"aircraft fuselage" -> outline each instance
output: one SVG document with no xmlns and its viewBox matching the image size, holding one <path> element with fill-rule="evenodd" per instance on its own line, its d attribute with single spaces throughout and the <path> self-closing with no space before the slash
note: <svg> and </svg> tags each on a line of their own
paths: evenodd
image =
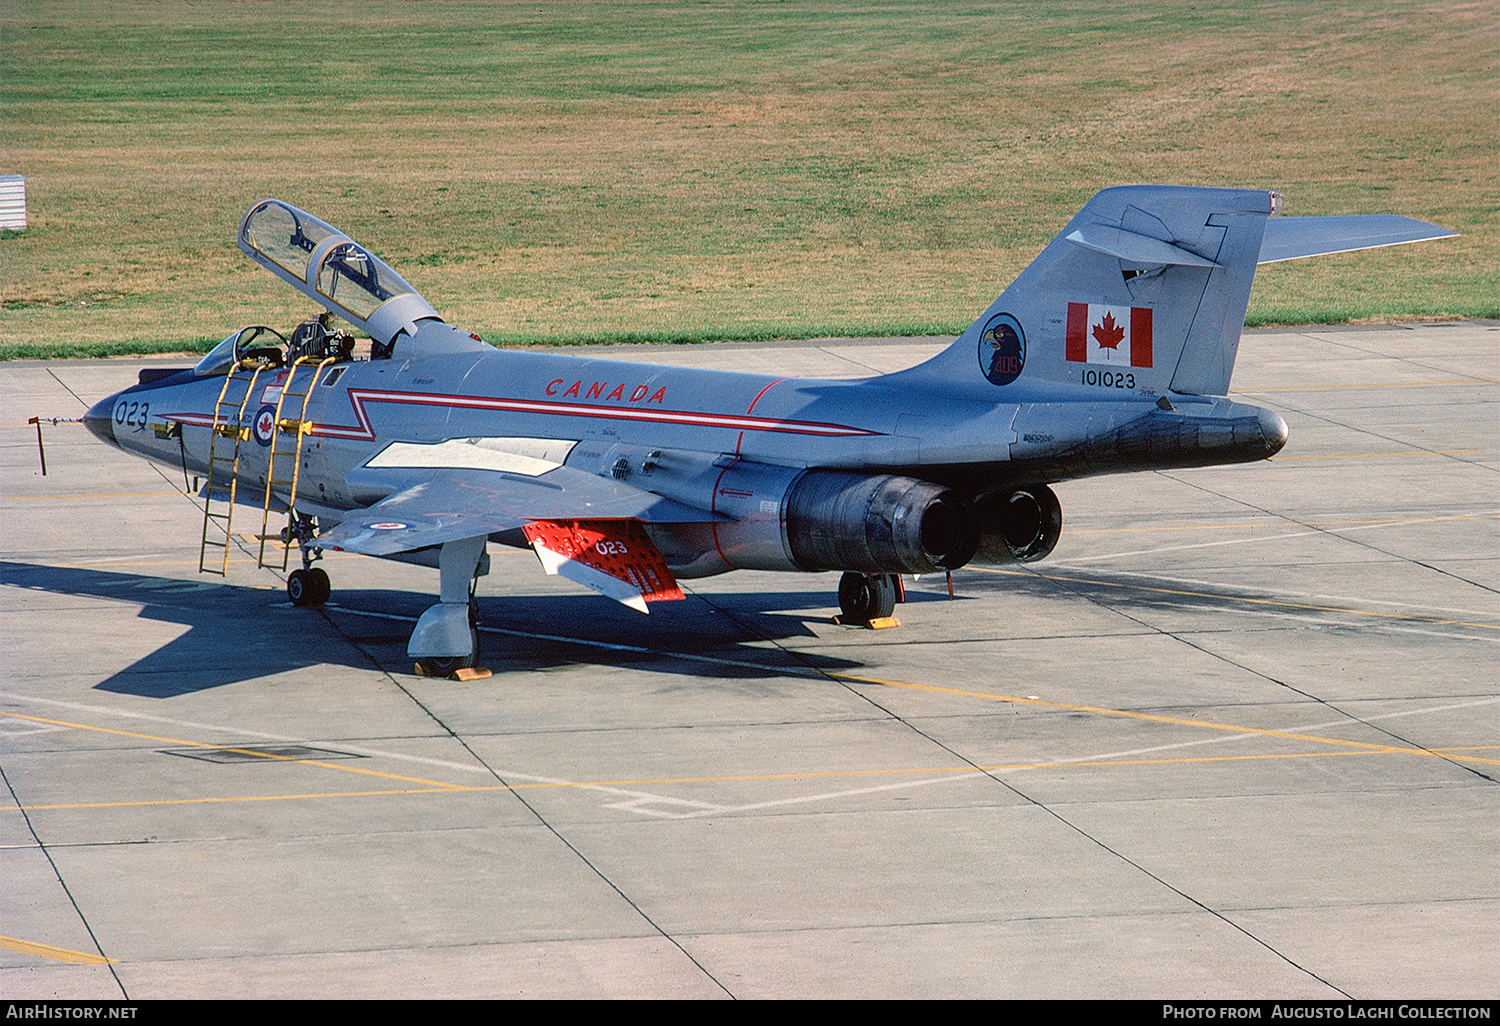
<svg viewBox="0 0 1500 1026">
<path fill-rule="evenodd" d="M 297 506 L 329 522 L 380 500 L 392 490 L 388 482 L 363 482 L 358 469 L 392 441 L 429 445 L 455 439 L 552 439 L 573 442 L 564 465 L 620 480 L 701 510 L 742 512 L 748 501 L 779 502 L 791 476 L 809 467 L 877 473 L 904 473 L 978 495 L 1010 485 L 1051 482 L 1091 474 L 1257 460 L 1275 453 L 1285 441 L 1285 426 L 1274 413 L 1223 399 L 1182 403 L 1170 410 L 1132 395 L 1079 403 L 1089 389 L 1016 389 L 1005 404 L 882 384 L 878 379 L 836 380 L 798 379 L 542 353 L 491 350 L 418 359 L 348 360 L 326 369 L 308 399 L 309 436 L 304 444 Z M 195 378 L 190 371 L 129 388 L 99 403 L 87 416 L 97 435 L 128 451 L 203 477 L 208 471 L 210 438 L 222 377 Z M 277 393 L 286 370 L 264 370 L 239 420 L 250 436 L 240 447 L 239 477 L 257 503 L 265 483 Z M 735 568 L 728 560 L 673 559 L 675 573 L 685 577 Z M 711 547 L 668 539 L 664 549 L 696 553 Z M 181 424 L 179 440 L 152 429 L 163 422 Z M 653 525 L 653 536 L 703 532 Z M 723 470 L 731 463 L 740 467 L 726 489 Z"/>
</svg>

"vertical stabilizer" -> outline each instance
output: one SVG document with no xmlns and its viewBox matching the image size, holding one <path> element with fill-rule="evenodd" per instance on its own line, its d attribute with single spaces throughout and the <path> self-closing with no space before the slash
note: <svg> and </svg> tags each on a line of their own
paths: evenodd
<svg viewBox="0 0 1500 1026">
<path fill-rule="evenodd" d="M 950 388 L 1000 398 L 994 387 L 1029 380 L 1064 382 L 1109 390 L 1113 395 L 1151 396 L 1170 392 L 1222 395 L 1227 392 L 1266 222 L 1280 198 L 1267 191 L 1161 186 L 1127 186 L 1100 191 L 953 346 L 928 363 L 904 373 L 915 377 L 942 376 Z"/>
</svg>

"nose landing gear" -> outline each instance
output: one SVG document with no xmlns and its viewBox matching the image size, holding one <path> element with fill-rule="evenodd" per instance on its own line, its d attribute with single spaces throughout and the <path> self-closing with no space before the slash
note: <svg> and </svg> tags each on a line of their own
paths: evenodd
<svg viewBox="0 0 1500 1026">
<path fill-rule="evenodd" d="M 328 574 L 320 568 L 314 568 L 294 570 L 288 577 L 286 585 L 287 594 L 293 605 L 298 607 L 319 606 L 327 602 L 331 594 L 331 583 Z"/>
<path fill-rule="evenodd" d="M 296 540 L 301 550 L 302 568 L 291 572 L 287 578 L 286 587 L 289 600 L 297 607 L 320 606 L 327 602 L 331 594 L 331 584 L 327 572 L 311 564 L 322 557 L 322 550 L 312 544 L 315 533 L 314 523 L 311 517 L 297 514 L 282 536 L 284 541 Z"/>
</svg>

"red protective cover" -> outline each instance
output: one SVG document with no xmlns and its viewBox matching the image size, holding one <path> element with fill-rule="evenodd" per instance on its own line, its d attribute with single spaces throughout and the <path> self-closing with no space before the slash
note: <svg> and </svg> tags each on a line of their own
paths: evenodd
<svg viewBox="0 0 1500 1026">
<path fill-rule="evenodd" d="M 616 520 L 534 521 L 523 526 L 526 537 L 533 545 L 540 544 L 560 556 L 581 563 L 637 588 L 646 602 L 685 599 L 684 595 L 660 553 L 646 534 L 640 522 L 633 520 Z"/>
</svg>

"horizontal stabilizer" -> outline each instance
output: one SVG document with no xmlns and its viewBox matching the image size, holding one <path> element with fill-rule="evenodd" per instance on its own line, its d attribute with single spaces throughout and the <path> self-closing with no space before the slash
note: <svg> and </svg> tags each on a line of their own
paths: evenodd
<svg viewBox="0 0 1500 1026">
<path fill-rule="evenodd" d="M 1398 215 L 1342 215 L 1336 216 L 1276 217 L 1267 220 L 1258 260 L 1259 264 L 1443 238 L 1454 237 L 1457 233 L 1433 224 Z"/>
</svg>

